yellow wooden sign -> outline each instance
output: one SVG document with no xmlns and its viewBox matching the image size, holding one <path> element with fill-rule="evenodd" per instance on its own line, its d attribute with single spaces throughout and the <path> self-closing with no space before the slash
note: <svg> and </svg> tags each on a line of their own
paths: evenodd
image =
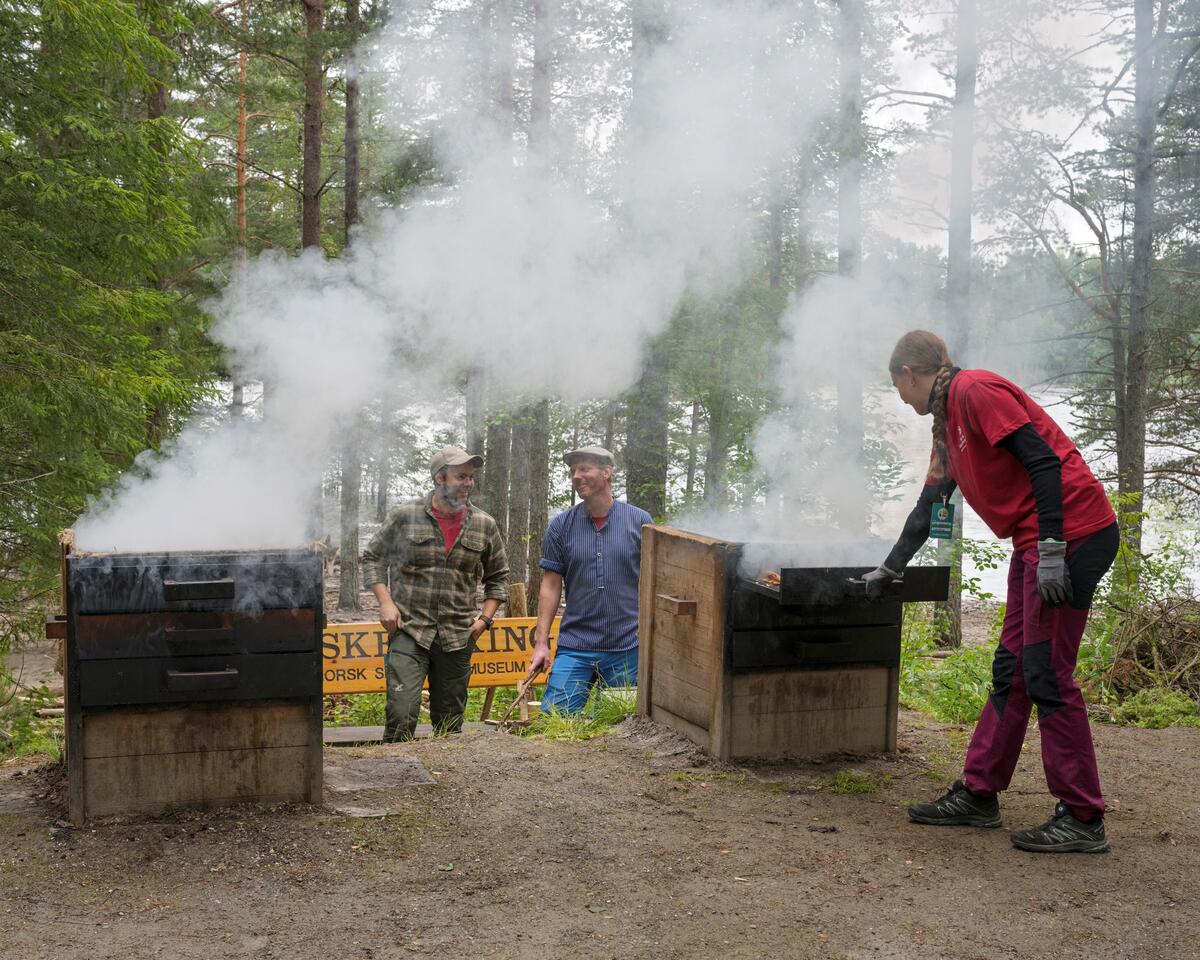
<svg viewBox="0 0 1200 960">
<path fill-rule="evenodd" d="M 379 622 L 327 623 L 323 635 L 323 689 L 325 694 L 364 692 L 384 692 L 386 687 L 384 661 L 387 649 L 387 634 Z M 526 677 L 533 648 L 533 636 L 537 618 L 503 618 L 494 620 L 493 627 L 478 638 L 471 663 L 470 687 L 514 686 Z M 555 617 L 550 630 L 551 651 L 555 651 L 560 620 Z"/>
</svg>

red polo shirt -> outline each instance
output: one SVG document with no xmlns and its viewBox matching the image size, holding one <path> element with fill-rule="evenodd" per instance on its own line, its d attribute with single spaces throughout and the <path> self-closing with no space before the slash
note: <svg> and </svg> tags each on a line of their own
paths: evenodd
<svg viewBox="0 0 1200 960">
<path fill-rule="evenodd" d="M 1025 424 L 1032 424 L 1062 462 L 1062 484 L 1065 539 L 1073 541 L 1107 527 L 1117 520 L 1104 490 L 1072 442 L 1049 415 L 1021 389 L 1003 377 L 983 370 L 961 370 L 952 380 L 947 399 L 946 418 L 949 477 L 956 481 L 966 500 L 998 538 L 1012 538 L 1015 550 L 1035 546 L 1039 536 L 1036 506 L 1028 473 L 1011 453 L 995 445 Z"/>
</svg>

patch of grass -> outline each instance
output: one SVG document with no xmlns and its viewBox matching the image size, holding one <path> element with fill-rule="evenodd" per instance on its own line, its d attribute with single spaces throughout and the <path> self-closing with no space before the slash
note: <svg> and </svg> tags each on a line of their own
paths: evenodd
<svg viewBox="0 0 1200 960">
<path fill-rule="evenodd" d="M 8 692 L 6 702 L 0 701 L 0 756 L 7 757 L 32 756 L 46 756 L 53 760 L 60 758 L 64 736 L 64 725 L 62 717 L 38 718 L 35 713 L 40 708 L 52 705 L 57 701 L 50 693 L 46 685 L 40 687 L 26 690 L 23 696 L 17 696 L 15 687 Z"/>
<path fill-rule="evenodd" d="M 622 721 L 636 710 L 636 689 L 627 687 L 608 687 L 597 685 L 593 690 L 585 707 L 579 714 L 566 714 L 553 711 L 539 715 L 529 727 L 517 728 L 517 732 L 523 735 L 541 735 L 553 740 L 578 741 L 589 740 L 602 734 L 616 724 Z"/>
<path fill-rule="evenodd" d="M 1145 729 L 1161 729 L 1172 726 L 1200 727 L 1200 705 L 1181 691 L 1158 688 L 1143 688 L 1112 709 L 1113 722 Z"/>
<path fill-rule="evenodd" d="M 380 726 L 385 724 L 386 693 L 357 693 L 335 698 L 327 698 L 327 702 L 332 700 L 332 726 Z"/>
<path fill-rule="evenodd" d="M 884 792 L 891 785 L 891 776 L 884 774 L 875 774 L 853 770 L 842 770 L 833 776 L 820 781 L 819 787 L 837 795 L 853 795 L 876 794 Z"/>
<path fill-rule="evenodd" d="M 670 780 L 677 782 L 694 782 L 700 779 L 696 774 L 686 770 L 678 770 L 670 772 L 668 776 Z"/>
</svg>

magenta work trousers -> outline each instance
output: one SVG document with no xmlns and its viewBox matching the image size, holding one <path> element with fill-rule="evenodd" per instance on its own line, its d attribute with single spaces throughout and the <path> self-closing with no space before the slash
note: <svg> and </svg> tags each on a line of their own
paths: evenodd
<svg viewBox="0 0 1200 960">
<path fill-rule="evenodd" d="M 992 796 L 1008 787 L 1020 755 L 1032 706 L 1037 705 L 1043 765 L 1050 793 L 1067 806 L 1076 818 L 1087 821 L 1105 812 L 1086 705 L 1073 673 L 1093 591 L 1116 551 L 1115 523 L 1112 529 L 1069 545 L 1068 554 L 1076 606 L 1049 607 L 1042 602 L 1037 586 L 1038 549 L 1015 550 L 1010 564 L 1006 614 L 993 664 L 993 688 L 974 731 L 965 762 L 964 783 L 973 792 Z M 1110 535 L 1113 550 L 1101 549 L 1096 557 L 1099 537 Z M 1070 558 L 1079 552 L 1082 563 L 1070 565 Z"/>
</svg>

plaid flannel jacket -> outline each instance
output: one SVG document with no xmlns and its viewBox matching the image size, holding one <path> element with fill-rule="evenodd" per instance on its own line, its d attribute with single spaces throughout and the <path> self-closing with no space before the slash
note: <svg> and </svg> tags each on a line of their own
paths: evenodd
<svg viewBox="0 0 1200 960">
<path fill-rule="evenodd" d="M 503 540 L 494 518 L 470 504 L 459 537 L 447 555 L 441 529 L 432 513 L 432 493 L 419 500 L 408 501 L 395 507 L 362 553 L 362 579 L 366 588 L 376 583 L 387 583 L 402 617 L 401 629 L 427 650 L 436 638 L 447 653 L 464 649 L 471 643 L 470 628 L 477 616 L 476 593 L 481 580 L 484 586 L 484 599 L 506 600 L 509 569 Z"/>
</svg>

